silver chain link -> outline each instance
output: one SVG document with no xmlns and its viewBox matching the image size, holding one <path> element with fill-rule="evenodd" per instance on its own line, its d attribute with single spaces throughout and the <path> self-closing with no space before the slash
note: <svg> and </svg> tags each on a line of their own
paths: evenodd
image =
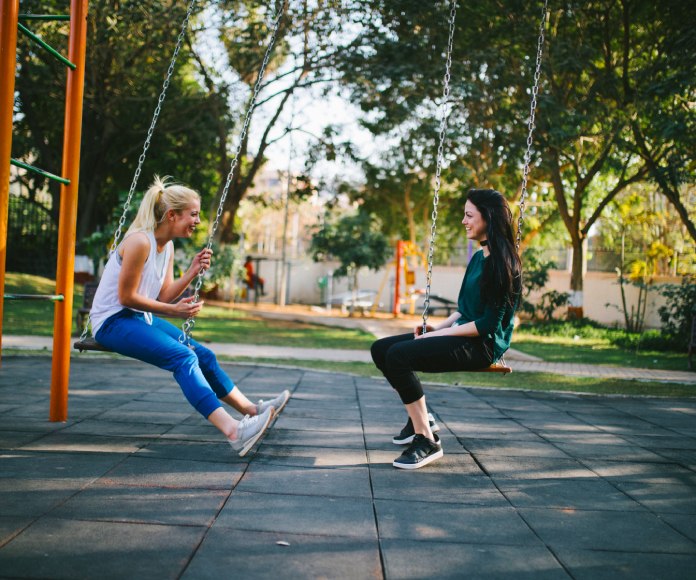
<svg viewBox="0 0 696 580">
<path fill-rule="evenodd" d="M 453 0 L 450 17 L 450 37 L 448 46 L 443 107 L 440 138 L 438 149 L 438 154 L 432 217 L 430 244 L 428 255 L 428 268 L 426 282 L 426 291 L 423 312 L 423 333 L 426 329 L 430 297 L 432 276 L 433 258 L 440 185 L 440 176 L 443 154 L 444 132 L 446 128 L 446 99 L 449 95 L 449 88 L 452 46 L 454 29 L 454 16 L 456 8 L 456 0 Z M 531 161 L 531 151 L 535 126 L 535 118 L 543 52 L 544 33 L 548 8 L 548 0 L 544 0 L 538 38 L 536 60 L 531 99 L 526 152 L 524 158 L 523 176 L 519 204 L 519 214 L 516 241 L 516 250 L 520 248 L 527 192 L 527 187 Z"/>
<path fill-rule="evenodd" d="M 278 11 L 275 16 L 272 32 L 252 93 L 238 140 L 238 144 L 225 183 L 218 206 L 215 219 L 211 228 L 205 249 L 211 250 L 215 233 L 218 227 L 220 219 L 224 211 L 224 206 L 244 142 L 250 124 L 253 111 L 255 107 L 257 98 L 261 88 L 262 82 L 277 36 L 283 14 L 283 8 L 288 0 L 283 0 Z M 182 324 L 182 333 L 179 338 L 179 342 L 190 346 L 191 334 L 195 325 L 195 317 L 190 317 Z M 198 274 L 194 290 L 194 302 L 199 302 L 199 293 L 203 283 L 205 273 L 202 269 Z"/>
<path fill-rule="evenodd" d="M 109 254 L 111 255 L 117 248 L 132 200 L 152 138 L 170 82 L 174 72 L 177 58 L 184 41 L 190 18 L 197 0 L 191 0 L 188 6 L 186 14 L 181 26 L 176 45 L 166 75 L 143 147 L 133 179 L 130 187 L 128 195 L 123 207 L 123 211 L 118 223 L 114 238 Z"/>
<path fill-rule="evenodd" d="M 444 156 L 444 141 L 446 136 L 450 90 L 451 70 L 456 11 L 457 5 L 456 0 L 452 0 L 450 5 L 449 26 L 449 34 L 446 55 L 446 61 L 441 109 L 441 115 L 434 190 L 432 217 L 428 255 L 428 267 L 426 277 L 426 287 L 422 318 L 423 322 L 423 332 L 425 333 L 429 308 L 432 278 L 433 259 L 434 253 L 438 212 L 439 195 L 441 184 L 441 174 Z"/>
<path fill-rule="evenodd" d="M 115 232 L 113 241 L 109 251 L 109 256 L 116 251 L 134 194 L 151 141 L 171 79 L 173 75 L 178 55 L 183 44 L 190 19 L 197 0 L 191 0 L 188 5 L 186 14 L 182 22 L 176 45 L 168 68 L 151 122 L 146 137 L 141 154 L 139 157 L 137 167 Z M 80 337 L 80 341 L 84 341 L 88 334 L 91 322 L 89 316 Z"/>
<path fill-rule="evenodd" d="M 535 118 L 540 77 L 543 52 L 543 47 L 545 38 L 544 34 L 548 8 L 548 0 L 545 0 L 542 11 L 537 47 L 536 61 L 531 98 L 530 111 L 528 122 L 528 128 L 527 145 L 524 157 L 524 163 L 520 198 L 518 203 L 519 211 L 517 232 L 516 239 L 516 249 L 519 253 L 522 237 L 522 233 L 527 193 L 528 178 L 530 170 L 532 145 L 535 126 Z"/>
</svg>

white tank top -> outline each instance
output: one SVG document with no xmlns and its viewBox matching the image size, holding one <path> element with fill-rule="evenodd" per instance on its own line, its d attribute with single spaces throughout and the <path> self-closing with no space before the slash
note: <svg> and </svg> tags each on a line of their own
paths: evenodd
<svg viewBox="0 0 696 580">
<path fill-rule="evenodd" d="M 109 258 L 94 298 L 90 314 L 92 332 L 94 336 L 106 319 L 126 308 L 120 303 L 118 295 L 118 285 L 122 264 L 122 259 L 118 249 Z M 157 299 L 163 285 L 173 248 L 172 241 L 168 242 L 162 252 L 157 252 L 157 244 L 153 232 L 142 232 L 147 235 L 150 246 L 149 254 L 144 265 L 137 293 L 152 299 Z M 149 324 L 152 320 L 152 314 L 145 312 L 145 319 Z"/>
</svg>

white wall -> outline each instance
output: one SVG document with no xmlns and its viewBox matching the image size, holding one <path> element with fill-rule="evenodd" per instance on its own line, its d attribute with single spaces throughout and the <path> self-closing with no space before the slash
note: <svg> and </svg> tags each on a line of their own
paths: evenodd
<svg viewBox="0 0 696 580">
<path fill-rule="evenodd" d="M 602 272 L 587 272 L 584 282 L 584 311 L 586 316 L 603 324 L 623 326 L 624 322 L 623 314 L 617 309 L 621 304 L 620 290 L 615 274 Z M 337 268 L 337 263 L 315 263 L 310 260 L 296 260 L 291 262 L 288 304 L 294 303 L 319 305 L 321 295 L 317 280 Z M 381 310 L 390 311 L 392 306 L 394 277 L 394 267 L 376 272 L 364 269 L 359 274 L 359 286 L 361 290 L 382 290 L 379 299 L 383 306 Z M 456 301 L 464 271 L 463 267 L 434 266 L 431 292 Z M 646 328 L 660 328 L 661 324 L 657 310 L 666 300 L 652 289 L 649 293 L 646 315 Z M 553 289 L 564 292 L 569 290 L 570 273 L 566 271 L 551 270 L 549 282 L 544 290 L 532 296 L 532 301 L 543 292 Z M 263 261 L 260 268 L 260 274 L 265 279 L 267 296 L 274 299 L 277 263 L 273 261 Z M 333 279 L 333 294 L 348 292 L 348 279 Z M 638 289 L 627 284 L 626 291 L 629 308 L 637 303 Z M 416 288 L 424 288 L 427 275 L 422 268 L 416 272 Z M 656 280 L 654 284 L 670 283 L 679 284 L 681 279 L 664 277 Z"/>
</svg>

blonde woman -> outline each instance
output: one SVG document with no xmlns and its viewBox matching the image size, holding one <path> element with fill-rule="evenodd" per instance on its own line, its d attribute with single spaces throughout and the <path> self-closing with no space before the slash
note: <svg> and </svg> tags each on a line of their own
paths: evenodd
<svg viewBox="0 0 696 580">
<path fill-rule="evenodd" d="M 117 353 L 144 361 L 171 372 L 191 405 L 226 436 L 230 444 L 243 457 L 265 432 L 274 415 L 282 410 L 291 394 L 286 390 L 273 400 L 251 403 L 221 369 L 213 352 L 191 339 L 191 348 L 179 342 L 180 329 L 158 316 L 186 319 L 197 315 L 203 307 L 203 302 L 195 302 L 193 297 L 177 300 L 201 270 L 206 271 L 211 265 L 212 252 L 205 248 L 196 255 L 187 271 L 177 280 L 173 274 L 173 238 L 191 238 L 200 221 L 200 196 L 194 191 L 181 185 L 168 183 L 155 176 L 154 184 L 147 191 L 134 220 L 116 251 L 110 256 L 95 296 L 90 316 L 94 338 L 102 345 Z M 226 412 L 220 401 L 224 402 L 246 416 L 238 422 Z"/>
</svg>

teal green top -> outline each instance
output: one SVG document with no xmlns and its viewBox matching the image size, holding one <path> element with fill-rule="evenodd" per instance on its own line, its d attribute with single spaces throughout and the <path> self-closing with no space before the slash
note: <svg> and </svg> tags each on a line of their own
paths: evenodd
<svg viewBox="0 0 696 580">
<path fill-rule="evenodd" d="M 467 267 L 458 298 L 458 311 L 461 315 L 454 325 L 461 325 L 473 321 L 481 337 L 486 338 L 492 338 L 494 342 L 493 362 L 498 361 L 509 348 L 514 326 L 514 315 L 518 301 L 516 300 L 513 307 L 509 304 L 499 307 L 482 300 L 481 295 L 480 282 L 486 258 L 484 256 L 482 249 L 475 253 Z"/>
</svg>

